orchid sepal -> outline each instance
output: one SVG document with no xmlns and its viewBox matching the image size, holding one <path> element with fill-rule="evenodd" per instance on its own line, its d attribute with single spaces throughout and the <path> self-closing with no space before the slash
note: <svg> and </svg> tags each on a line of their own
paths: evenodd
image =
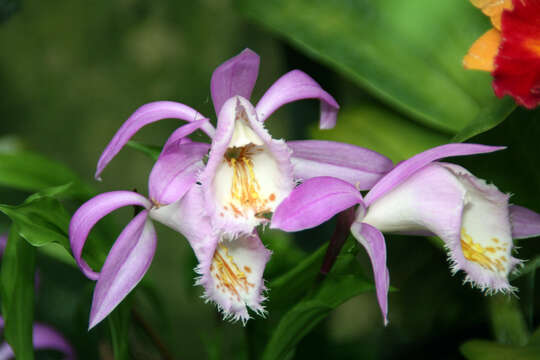
<svg viewBox="0 0 540 360">
<path fill-rule="evenodd" d="M 255 107 L 260 121 L 264 122 L 272 113 L 282 106 L 288 103 L 304 99 L 320 99 L 320 129 L 330 129 L 335 127 L 339 106 L 333 97 L 321 88 L 319 84 L 308 75 L 299 70 L 292 70 L 281 77 L 270 87 L 259 101 Z"/>
<path fill-rule="evenodd" d="M 197 111 L 183 104 L 170 101 L 156 101 L 142 106 L 133 113 L 123 124 L 106 147 L 99 159 L 95 175 L 96 179 L 100 180 L 100 176 L 103 170 L 135 133 L 143 127 L 151 123 L 165 119 L 174 118 L 192 122 L 200 120 L 207 119 Z M 212 138 L 215 131 L 212 125 L 208 122 L 204 122 L 200 128 Z"/>
</svg>

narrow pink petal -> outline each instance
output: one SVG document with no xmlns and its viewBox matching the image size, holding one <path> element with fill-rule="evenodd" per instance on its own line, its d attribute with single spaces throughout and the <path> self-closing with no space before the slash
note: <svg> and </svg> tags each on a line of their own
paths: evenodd
<svg viewBox="0 0 540 360">
<path fill-rule="evenodd" d="M 392 169 L 393 165 L 392 161 L 386 157 L 374 151 L 361 147 L 343 143 L 329 141 L 309 140 L 302 141 L 288 141 L 287 144 L 293 151 L 291 159 L 294 166 L 294 172 L 295 178 L 302 180 L 306 180 L 313 177 L 324 176 L 330 176 L 338 178 L 353 184 L 358 190 L 369 190 L 378 180 Z"/>
<path fill-rule="evenodd" d="M 174 142 L 166 145 L 159 157 L 152 170 L 149 179 L 149 194 L 151 199 L 161 205 L 171 204 L 181 198 L 191 187 L 196 182 L 198 174 L 204 167 L 202 159 L 209 152 L 210 144 L 196 142 L 184 143 L 182 138 Z"/>
<path fill-rule="evenodd" d="M 239 54 L 220 65 L 214 72 L 211 79 L 211 93 L 216 115 L 220 113 L 222 105 L 230 98 L 237 95 L 250 99 L 252 91 L 258 77 L 259 65 L 260 60 L 258 55 L 250 49 L 245 49 Z"/>
<path fill-rule="evenodd" d="M 506 147 L 494 146 L 489 146 L 477 144 L 457 143 L 453 143 L 440 146 L 427 150 L 412 157 L 400 163 L 377 183 L 365 197 L 366 206 L 368 206 L 388 192 L 403 182 L 417 171 L 432 162 L 440 159 L 448 157 L 469 155 L 492 152 L 504 149 Z"/>
<path fill-rule="evenodd" d="M 190 135 L 190 134 L 199 129 L 203 128 L 209 124 L 209 119 L 203 119 L 188 123 L 182 126 L 177 129 L 170 135 L 165 144 L 163 148 L 167 148 L 170 144 L 182 140 L 181 142 L 183 143 L 192 141 L 186 137 Z"/>
<path fill-rule="evenodd" d="M 386 265 L 386 248 L 384 236 L 381 232 L 371 225 L 364 223 L 355 222 L 351 227 L 351 232 L 358 241 L 366 250 L 371 261 L 376 288 L 377 298 L 383 317 L 384 325 L 388 325 L 388 320 L 387 316 L 388 312 L 388 304 L 389 276 L 389 272 Z"/>
<path fill-rule="evenodd" d="M 1 234 L 3 235 L 0 235 L 0 257 L 2 256 L 5 250 L 7 243 L 7 236 L 5 234 Z"/>
<path fill-rule="evenodd" d="M 510 212 L 510 216 L 512 228 L 512 238 L 517 239 L 529 238 L 534 237 L 540 236 L 540 214 L 537 213 L 527 208 L 515 205 L 511 205 L 509 208 Z"/>
<path fill-rule="evenodd" d="M 260 121 L 264 122 L 268 117 L 280 107 L 288 103 L 304 99 L 319 99 L 321 104 L 320 129 L 330 129 L 334 127 L 336 123 L 336 119 L 339 106 L 333 97 L 321 88 L 319 84 L 309 76 L 300 70 L 294 70 L 287 73 L 277 80 L 266 92 L 256 105 L 256 110 Z"/>
<path fill-rule="evenodd" d="M 137 215 L 124 229 L 115 242 L 103 266 L 94 290 L 90 319 L 89 330 L 111 313 L 117 305 L 124 299 L 139 282 L 149 268 L 155 252 L 157 239 L 153 224 L 148 217 L 148 210 L 144 210 Z"/>
<path fill-rule="evenodd" d="M 72 347 L 62 335 L 52 328 L 46 325 L 38 323 L 35 323 L 33 327 L 33 343 L 34 349 L 39 350 L 41 349 L 46 350 L 55 350 L 63 353 L 66 355 L 65 360 L 74 360 L 76 357 Z M 14 354 L 12 349 L 8 343 L 5 342 L 0 345 L 0 360 L 5 360 L 14 359 Z M 0 317 L 0 331 L 4 326 L 4 321 L 2 317 Z"/>
<path fill-rule="evenodd" d="M 14 353 L 12 349 L 8 343 L 6 342 L 4 342 L 0 344 L 0 360 L 7 360 L 14 359 Z"/>
<path fill-rule="evenodd" d="M 141 195 L 133 192 L 125 191 L 115 191 L 98 195 L 85 203 L 79 208 L 73 216 L 70 223 L 69 234 L 70 242 L 73 254 L 77 263 L 85 275 L 92 280 L 97 280 L 99 276 L 98 272 L 93 271 L 82 258 L 82 251 L 88 235 L 95 224 L 102 218 L 111 212 L 122 207 L 132 205 L 138 205 L 149 209 L 151 206 L 151 202 Z"/>
<path fill-rule="evenodd" d="M 291 193 L 276 209 L 273 215 L 270 227 L 292 232 L 314 227 L 328 220 L 336 214 L 346 209 L 362 202 L 362 197 L 359 191 L 352 185 L 342 180 L 330 177 L 318 177 L 309 179 L 294 189 Z"/>
<path fill-rule="evenodd" d="M 172 118 L 184 120 L 190 122 L 205 119 L 205 117 L 192 108 L 180 103 L 169 101 L 157 101 L 142 106 L 133 113 L 120 128 L 109 143 L 103 152 L 98 162 L 97 169 L 95 175 L 96 179 L 99 179 L 101 173 L 106 166 L 137 131 L 146 125 L 160 120 Z M 210 123 L 207 122 L 202 125 L 201 129 L 211 137 L 214 133 L 214 129 Z"/>
<path fill-rule="evenodd" d="M 33 345 L 36 350 L 43 349 L 57 350 L 65 354 L 64 360 L 70 360 L 75 359 L 75 355 L 74 351 L 72 347 L 62 335 L 52 328 L 46 325 L 42 324 L 36 323 L 33 328 Z"/>
</svg>

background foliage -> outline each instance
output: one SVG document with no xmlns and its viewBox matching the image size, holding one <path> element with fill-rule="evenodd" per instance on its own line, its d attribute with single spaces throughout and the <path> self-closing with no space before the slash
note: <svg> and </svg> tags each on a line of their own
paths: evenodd
<svg viewBox="0 0 540 360">
<path fill-rule="evenodd" d="M 296 67 L 315 78 L 342 105 L 337 128 L 326 132 L 316 129 L 317 103 L 308 101 L 290 105 L 276 113 L 268 124 L 273 135 L 290 139 L 313 138 L 344 141 L 375 149 L 397 162 L 429 147 L 455 140 L 508 146 L 507 151 L 455 160 L 512 195 L 512 201 L 540 212 L 540 176 L 537 140 L 540 136 L 539 111 L 515 110 L 512 100 L 494 98 L 488 74 L 463 70 L 460 60 L 474 40 L 489 28 L 489 21 L 466 0 L 410 1 L 377 0 L 175 1 L 122 0 L 94 2 L 60 0 L 53 2 L 0 0 L 0 212 L 0 232 L 10 232 L 10 243 L 3 258 L 0 279 L 1 310 L 8 323 L 3 335 L 23 359 L 31 359 L 27 334 L 34 319 L 55 326 L 75 346 L 79 359 L 116 358 L 150 359 L 169 358 L 252 359 L 313 358 L 356 359 L 432 358 L 443 359 L 531 359 L 540 357 L 539 342 L 535 268 L 539 261 L 531 261 L 524 275 L 513 281 L 520 289 L 520 298 L 488 297 L 462 284 L 462 273 L 451 278 L 445 253 L 434 239 L 388 236 L 388 261 L 394 290 L 390 295 L 390 326 L 384 329 L 373 292 L 370 265 L 365 253 L 349 240 L 328 280 L 317 282 L 317 271 L 334 223 L 292 236 L 266 230 L 262 240 L 275 253 L 265 273 L 269 289 L 268 318 L 251 320 L 246 328 L 221 321 L 214 307 L 200 300 L 201 289 L 193 286 L 195 259 L 185 239 L 164 227 L 158 227 L 159 244 L 153 264 L 139 289 L 107 321 L 90 332 L 86 331 L 93 284 L 79 272 L 68 252 L 67 228 L 71 214 L 81 202 L 99 191 L 134 188 L 144 194 L 152 159 L 136 149 L 125 149 L 103 174 L 104 182 L 96 183 L 92 177 L 99 154 L 122 122 L 141 104 L 160 99 L 177 100 L 213 117 L 209 91 L 209 78 L 215 67 L 247 46 L 261 55 L 261 72 L 253 98 L 257 99 L 279 75 Z M 97 268 L 131 211 L 127 209 L 107 217 L 89 241 L 88 260 Z M 145 128 L 135 140 L 159 146 L 178 124 L 171 120 Z M 540 250 L 536 239 L 520 242 L 520 258 L 533 259 Z M 56 354 L 43 352 L 37 358 L 56 358 Z M 35 287 L 34 268 L 39 276 L 39 286 Z"/>
</svg>

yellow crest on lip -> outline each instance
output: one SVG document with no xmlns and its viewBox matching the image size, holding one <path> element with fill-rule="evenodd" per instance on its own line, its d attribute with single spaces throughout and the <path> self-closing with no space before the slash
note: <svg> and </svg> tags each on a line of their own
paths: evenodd
<svg viewBox="0 0 540 360">
<path fill-rule="evenodd" d="M 474 242 L 473 238 L 468 234 L 464 228 L 461 229 L 461 245 L 464 257 L 468 260 L 476 263 L 486 269 L 503 273 L 505 272 L 508 259 L 504 256 L 497 257 L 497 252 L 507 250 L 502 246 L 483 246 L 478 243 Z M 495 245 L 499 244 L 500 240 L 496 238 L 491 239 L 491 241 Z"/>
<path fill-rule="evenodd" d="M 227 293 L 227 292 L 232 296 L 234 296 L 237 301 L 241 301 L 240 292 L 248 293 L 250 287 L 255 286 L 249 282 L 248 282 L 246 274 L 242 271 L 239 268 L 230 254 L 226 246 L 220 243 L 215 250 L 210 269 L 219 283 L 215 287 L 222 292 Z M 246 266 L 245 269 L 248 273 L 251 269 Z"/>
</svg>

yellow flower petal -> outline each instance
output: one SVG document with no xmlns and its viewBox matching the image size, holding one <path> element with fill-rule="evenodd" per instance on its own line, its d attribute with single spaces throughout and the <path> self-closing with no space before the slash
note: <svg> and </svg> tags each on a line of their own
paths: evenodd
<svg viewBox="0 0 540 360">
<path fill-rule="evenodd" d="M 483 13 L 490 18 L 493 25 L 496 29 L 501 30 L 501 16 L 503 11 L 507 9 L 510 10 L 513 8 L 512 0 L 471 0 L 471 3 L 476 7 L 482 10 Z"/>
<path fill-rule="evenodd" d="M 501 35 L 499 31 L 493 28 L 488 31 L 475 41 L 464 58 L 463 63 L 464 67 L 467 69 L 481 70 L 491 72 L 494 70 L 494 59 L 497 54 L 501 40 Z M 481 2 L 483 0 L 477 0 L 477 2 Z"/>
</svg>

